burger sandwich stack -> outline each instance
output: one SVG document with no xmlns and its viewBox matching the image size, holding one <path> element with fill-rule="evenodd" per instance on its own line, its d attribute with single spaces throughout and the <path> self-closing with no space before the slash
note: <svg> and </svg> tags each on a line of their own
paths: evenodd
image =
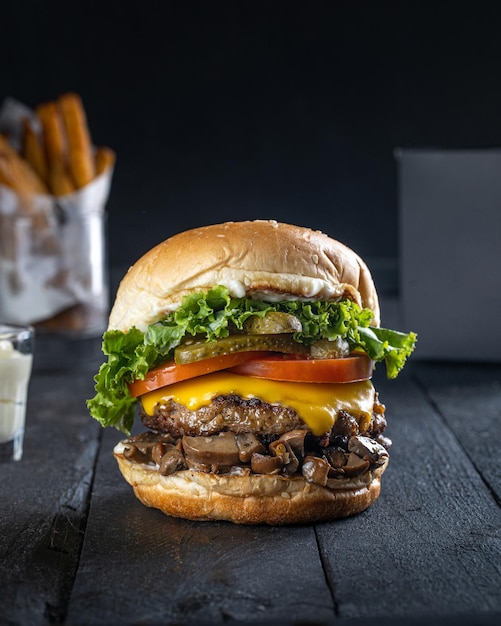
<svg viewBox="0 0 501 626">
<path fill-rule="evenodd" d="M 396 377 L 415 347 L 416 335 L 382 328 L 377 291 L 367 265 L 352 249 L 318 231 L 274 221 L 256 220 L 204 226 L 176 234 L 150 250 L 129 269 L 119 287 L 102 342 L 106 360 L 95 377 L 95 396 L 87 402 L 91 415 L 104 426 L 112 426 L 126 433 L 113 452 L 123 476 L 141 502 L 172 516 L 195 520 L 227 520 L 237 523 L 276 525 L 334 520 L 362 512 L 379 498 L 382 475 L 388 465 L 390 441 L 385 434 L 385 409 L 371 380 L 374 365 L 385 367 L 388 378 Z M 136 418 L 143 423 L 137 434 L 131 435 Z"/>
</svg>

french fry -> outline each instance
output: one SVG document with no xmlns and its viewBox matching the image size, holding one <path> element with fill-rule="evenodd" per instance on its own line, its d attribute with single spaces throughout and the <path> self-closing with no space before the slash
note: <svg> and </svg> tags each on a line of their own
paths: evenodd
<svg viewBox="0 0 501 626">
<path fill-rule="evenodd" d="M 76 186 L 73 183 L 67 168 L 67 149 L 63 126 L 60 114 L 58 108 L 54 102 L 48 102 L 38 106 L 36 112 L 42 125 L 45 150 L 48 162 L 48 178 L 49 186 L 53 194 L 57 196 L 65 195 L 74 191 Z"/>
<path fill-rule="evenodd" d="M 30 191 L 26 186 L 24 179 L 19 174 L 19 170 L 13 167 L 12 160 L 9 155 L 6 154 L 0 150 L 0 184 L 7 186 L 21 195 L 29 195 Z"/>
<path fill-rule="evenodd" d="M 49 167 L 53 166 L 57 162 L 66 165 L 66 150 L 64 132 L 61 118 L 58 110 L 54 102 L 49 102 L 38 105 L 36 111 L 42 125 L 44 141 Z"/>
<path fill-rule="evenodd" d="M 107 147 L 93 148 L 85 110 L 79 94 L 71 92 L 61 95 L 55 100 L 40 104 L 35 111 L 40 121 L 42 132 L 37 134 L 30 118 L 23 119 L 22 145 L 18 155 L 5 138 L 0 142 L 0 182 L 23 194 L 50 193 L 56 196 L 67 195 L 87 185 L 98 176 L 114 167 L 116 159 L 115 151 Z"/>
<path fill-rule="evenodd" d="M 109 169 L 114 166 L 116 160 L 116 156 L 114 151 L 107 147 L 97 147 L 95 154 L 95 166 L 96 176 L 100 175 Z"/>
<path fill-rule="evenodd" d="M 23 121 L 23 146 L 22 151 L 24 157 L 42 180 L 47 181 L 48 177 L 48 168 L 47 159 L 41 142 L 38 135 L 33 129 L 29 120 L 26 117 Z"/>
<path fill-rule="evenodd" d="M 22 196 L 29 196 L 37 194 L 47 194 L 48 190 L 45 184 L 31 167 L 28 162 L 18 155 L 18 154 L 4 135 L 0 135 L 0 183 L 4 184 L 12 189 Z"/>
<path fill-rule="evenodd" d="M 48 179 L 50 189 L 55 196 L 62 196 L 70 194 L 75 191 L 75 187 L 71 178 L 67 172 L 62 170 L 57 167 L 50 168 Z"/>
<path fill-rule="evenodd" d="M 77 188 L 83 187 L 92 181 L 95 177 L 96 173 L 93 150 L 85 112 L 81 99 L 76 93 L 67 93 L 59 97 L 58 103 L 67 137 L 68 155 L 69 168 L 74 182 Z"/>
</svg>

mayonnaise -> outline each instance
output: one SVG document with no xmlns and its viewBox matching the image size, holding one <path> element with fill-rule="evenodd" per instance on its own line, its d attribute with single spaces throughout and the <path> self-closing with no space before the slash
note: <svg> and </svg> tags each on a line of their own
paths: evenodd
<svg viewBox="0 0 501 626">
<path fill-rule="evenodd" d="M 10 341 L 0 339 L 0 442 L 8 442 L 24 431 L 27 390 L 32 366 L 32 354 L 23 354 L 15 349 Z"/>
</svg>

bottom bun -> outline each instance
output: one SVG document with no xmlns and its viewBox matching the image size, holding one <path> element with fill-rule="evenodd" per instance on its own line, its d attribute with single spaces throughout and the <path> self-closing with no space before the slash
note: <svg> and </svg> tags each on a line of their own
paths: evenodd
<svg viewBox="0 0 501 626">
<path fill-rule="evenodd" d="M 354 515 L 364 510 L 376 501 L 380 493 L 380 481 L 387 464 L 352 479 L 329 479 L 327 487 L 308 482 L 303 476 L 264 475 L 258 474 L 243 475 L 206 473 L 193 470 L 183 470 L 167 476 L 160 475 L 156 467 L 132 462 L 116 451 L 114 455 L 125 479 L 133 488 L 135 495 L 144 505 L 156 508 L 168 515 L 196 521 L 223 520 L 244 524 L 258 524 L 281 525 L 330 521 Z"/>
</svg>

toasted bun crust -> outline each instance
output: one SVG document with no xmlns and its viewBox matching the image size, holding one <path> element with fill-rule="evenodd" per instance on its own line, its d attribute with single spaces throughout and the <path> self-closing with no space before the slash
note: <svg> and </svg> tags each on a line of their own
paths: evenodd
<svg viewBox="0 0 501 626">
<path fill-rule="evenodd" d="M 184 296 L 195 291 L 208 289 L 220 284 L 228 287 L 232 296 L 300 298 L 318 300 L 336 300 L 345 296 L 374 311 L 374 325 L 379 325 L 379 301 L 371 275 L 364 261 L 348 247 L 318 231 L 273 221 L 258 221 L 231 222 L 193 229 L 175 235 L 151 249 L 132 266 L 121 282 L 109 320 L 109 328 L 126 331 L 135 326 L 142 331 L 179 306 Z"/>
<path fill-rule="evenodd" d="M 354 479 L 332 479 L 333 489 L 310 483 L 301 477 L 287 477 L 280 475 L 253 475 L 245 476 L 212 474 L 189 470 L 180 471 L 168 476 L 162 476 L 155 468 L 132 462 L 116 451 L 114 455 L 125 479 L 133 488 L 135 495 L 144 505 L 159 509 L 167 515 L 198 521 L 223 520 L 245 524 L 267 524 L 272 525 L 295 524 L 331 521 L 357 514 L 372 505 L 380 494 L 380 479 L 388 463 L 371 472 L 367 472 Z"/>
</svg>

